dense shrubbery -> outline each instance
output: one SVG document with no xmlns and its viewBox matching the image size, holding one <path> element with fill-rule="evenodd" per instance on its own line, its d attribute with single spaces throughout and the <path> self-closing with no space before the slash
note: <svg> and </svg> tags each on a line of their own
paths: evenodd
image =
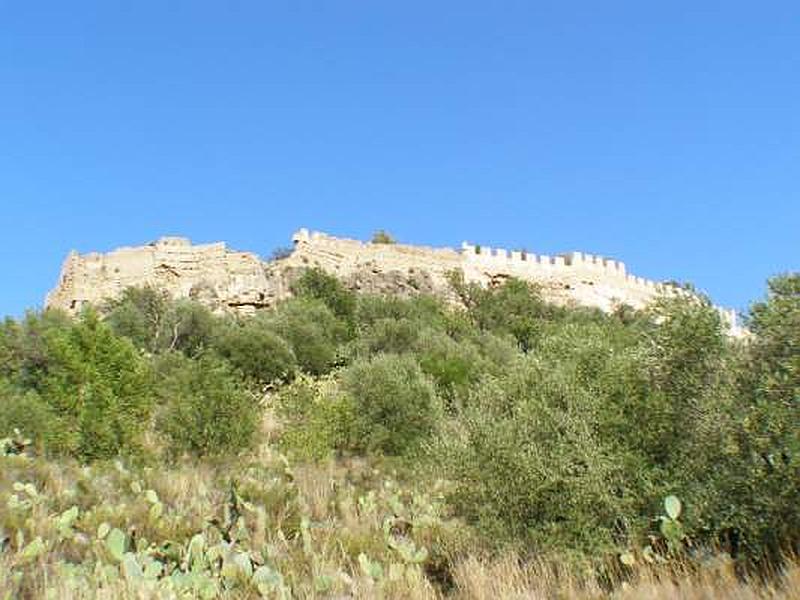
<svg viewBox="0 0 800 600">
<path fill-rule="evenodd" d="M 487 291 L 454 278 L 454 288 L 467 308 L 455 309 L 434 298 L 358 297 L 320 270 L 308 270 L 294 285 L 295 298 L 251 318 L 218 317 L 192 302 L 173 302 L 154 289 L 131 290 L 105 307 L 102 319 L 91 312 L 73 322 L 55 313 L 34 314 L 0 326 L 0 438 L 18 429 L 44 454 L 73 456 L 85 462 L 120 455 L 175 458 L 182 454 L 217 456 L 241 453 L 259 443 L 264 406 L 273 423 L 269 432 L 290 455 L 307 460 L 359 455 L 378 462 L 389 456 L 394 466 L 421 482 L 446 479 L 448 506 L 486 548 L 512 544 L 519 553 L 545 553 L 597 558 L 623 552 L 638 558 L 646 547 L 662 552 L 659 522 L 664 497 L 673 493 L 683 500 L 680 547 L 719 546 L 735 556 L 754 560 L 798 549 L 800 528 L 800 275 L 772 279 L 767 299 L 754 305 L 748 322 L 753 335 L 743 342 L 726 338 L 718 313 L 702 298 L 665 298 L 643 313 L 622 307 L 612 315 L 548 306 L 533 286 L 513 280 Z"/>
<path fill-rule="evenodd" d="M 158 393 L 163 399 L 164 409 L 158 421 L 158 428 L 166 434 L 169 440 L 169 449 L 174 454 L 186 452 L 197 455 L 215 455 L 235 452 L 251 447 L 260 418 L 260 407 L 258 402 L 235 375 L 229 365 L 212 355 L 193 360 L 187 359 L 179 354 L 170 354 L 160 359 L 158 367 L 162 377 Z"/>
<path fill-rule="evenodd" d="M 440 421 L 441 409 L 433 385 L 425 376 L 415 360 L 408 356 L 381 355 L 369 360 L 359 360 L 343 372 L 342 388 L 352 403 L 352 430 L 348 444 L 351 450 L 383 453 L 389 455 L 400 455 L 414 448 L 419 442 L 432 434 Z"/>
<path fill-rule="evenodd" d="M 138 354 L 130 340 L 116 336 L 94 313 L 88 312 L 76 323 L 67 322 L 53 315 L 29 315 L 21 326 L 7 321 L 3 338 L 4 352 L 18 369 L 9 371 L 10 383 L 4 387 L 9 399 L 3 402 L 0 412 L 7 417 L 0 426 L 6 430 L 18 426 L 45 444 L 48 450 L 73 454 L 87 460 L 110 457 L 135 451 L 140 441 L 140 435 L 147 427 L 152 407 L 152 390 L 149 364 Z M 30 413 L 26 414 L 21 403 L 26 398 L 30 403 Z"/>
</svg>

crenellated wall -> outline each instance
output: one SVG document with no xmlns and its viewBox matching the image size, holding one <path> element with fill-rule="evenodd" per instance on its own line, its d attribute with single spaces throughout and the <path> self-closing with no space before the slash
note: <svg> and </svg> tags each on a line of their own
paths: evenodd
<svg viewBox="0 0 800 600">
<path fill-rule="evenodd" d="M 624 262 L 595 255 L 579 252 L 551 256 L 466 243 L 462 243 L 460 251 L 444 248 L 430 248 L 397 244 L 376 244 L 334 237 L 320 232 L 301 229 L 294 234 L 295 251 L 289 261 L 307 265 L 312 264 L 345 278 L 360 270 L 371 268 L 377 272 L 409 273 L 421 269 L 430 275 L 432 291 L 446 295 L 451 292 L 446 273 L 455 270 L 463 271 L 466 281 L 489 285 L 513 277 L 537 283 L 546 299 L 562 304 L 595 307 L 607 312 L 622 304 L 642 309 L 660 295 L 690 295 L 687 291 L 673 285 L 657 282 L 630 274 Z M 735 311 L 718 308 L 723 319 L 732 329 L 738 330 Z"/>
<path fill-rule="evenodd" d="M 453 271 L 462 271 L 465 281 L 491 286 L 513 277 L 537 283 L 546 300 L 566 305 L 595 307 L 607 312 L 622 304 L 641 309 L 662 294 L 690 294 L 685 290 L 632 275 L 621 261 L 579 252 L 550 256 L 463 243 L 460 250 L 398 244 L 379 244 L 331 236 L 321 232 L 300 229 L 292 237 L 295 249 L 287 258 L 264 263 L 254 254 L 229 250 L 224 243 L 193 245 L 185 238 L 168 237 L 143 247 L 121 248 L 107 254 L 93 253 L 81 256 L 73 252 L 66 259 L 58 286 L 48 296 L 46 304 L 77 313 L 85 303 L 96 304 L 104 299 L 117 297 L 126 287 L 150 284 L 166 289 L 175 297 L 198 299 L 219 310 L 234 309 L 247 312 L 270 305 L 290 295 L 291 280 L 306 267 L 317 266 L 343 280 L 350 288 L 366 292 L 404 294 L 431 293 L 455 300 L 448 276 Z M 717 309 L 733 331 L 739 331 L 734 310 Z"/>
</svg>

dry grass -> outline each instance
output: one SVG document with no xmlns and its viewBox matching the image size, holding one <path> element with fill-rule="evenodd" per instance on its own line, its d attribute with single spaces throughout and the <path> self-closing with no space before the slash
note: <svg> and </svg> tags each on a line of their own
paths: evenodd
<svg viewBox="0 0 800 600">
<path fill-rule="evenodd" d="M 506 556 L 498 560 L 486 561 L 471 557 L 458 564 L 453 571 L 456 590 L 452 597 L 457 600 L 488 600 L 507 599 L 532 600 L 557 598 L 562 599 L 591 599 L 612 598 L 622 600 L 721 600 L 800 600 L 800 564 L 793 562 L 783 572 L 766 583 L 738 578 L 732 568 L 705 569 L 692 573 L 672 568 L 659 570 L 643 567 L 630 574 L 628 581 L 619 584 L 612 590 L 606 590 L 595 577 L 565 573 L 558 565 L 551 563 L 522 564 L 515 556 Z"/>
<path fill-rule="evenodd" d="M 720 557 L 701 568 L 690 564 L 644 566 L 611 574 L 615 584 L 610 585 L 591 570 L 581 571 L 557 560 L 523 561 L 513 554 L 492 558 L 483 557 L 460 529 L 449 529 L 453 522 L 440 517 L 434 503 L 434 489 L 412 495 L 378 473 L 368 462 L 333 460 L 312 465 L 289 465 L 277 451 L 262 445 L 247 462 L 218 466 L 185 461 L 165 469 L 128 470 L 112 465 L 88 469 L 72 464 L 6 457 L 0 470 L 0 516 L 7 527 L 25 529 L 28 542 L 37 535 L 48 541 L 57 538 L 53 516 L 74 504 L 81 504 L 80 529 L 90 542 L 101 520 L 126 530 L 135 525 L 140 534 L 159 543 L 172 538 L 183 544 L 195 532 L 208 530 L 208 518 L 220 512 L 229 498 L 228 473 L 235 470 L 242 494 L 250 499 L 253 507 L 245 512 L 248 536 L 241 546 L 255 552 L 267 548 L 271 563 L 283 576 L 294 598 L 505 600 L 510 599 L 616 599 L 621 600 L 712 599 L 755 600 L 800 599 L 800 560 L 789 561 L 786 568 L 766 581 L 737 578 L 730 560 Z M 108 581 L 90 569 L 79 579 L 58 576 L 66 563 L 91 564 L 96 555 L 89 545 L 61 541 L 33 562 L 22 559 L 19 545 L 13 538 L 4 552 L 0 552 L 0 600 L 15 598 L 104 599 L 134 599 L 168 597 L 164 589 L 128 586 L 123 579 Z M 397 508 L 413 523 L 415 542 L 429 549 L 437 547 L 439 566 L 446 571 L 447 589 L 443 589 L 417 565 L 406 568 L 387 544 L 384 519 Z M 22 517 L 15 517 L 5 503 L 15 481 L 35 482 L 43 498 Z M 165 507 L 163 516 L 155 521 L 148 518 L 149 503 L 131 487 L 155 490 Z M 373 579 L 359 562 L 361 553 L 381 565 L 384 574 Z M 225 593 L 225 598 L 254 598 L 252 586 Z M 324 593 L 318 590 L 315 582 L 325 578 L 330 582 Z"/>
</svg>

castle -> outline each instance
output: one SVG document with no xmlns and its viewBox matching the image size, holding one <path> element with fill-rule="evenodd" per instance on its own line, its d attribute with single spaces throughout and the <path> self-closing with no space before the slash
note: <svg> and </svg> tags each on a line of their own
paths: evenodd
<svg viewBox="0 0 800 600">
<path fill-rule="evenodd" d="M 45 304 L 75 314 L 84 306 L 117 297 L 127 287 L 149 284 L 164 289 L 174 297 L 195 299 L 218 311 L 231 310 L 246 313 L 271 306 L 290 295 L 290 283 L 304 268 L 316 266 L 338 277 L 351 289 L 364 292 L 402 294 L 431 293 L 455 300 L 448 275 L 455 270 L 463 273 L 465 281 L 490 287 L 512 277 L 538 283 L 546 300 L 564 305 L 595 307 L 607 312 L 622 304 L 641 309 L 662 294 L 687 294 L 680 288 L 630 275 L 622 262 L 579 252 L 550 256 L 472 245 L 465 242 L 459 250 L 383 243 L 363 242 L 300 229 L 292 238 L 294 247 L 286 256 L 265 262 L 253 253 L 229 250 L 224 243 L 193 245 L 185 238 L 166 237 L 146 246 L 121 248 L 106 254 L 93 253 L 82 256 L 72 251 L 64 263 L 58 285 L 47 297 Z M 733 335 L 742 334 L 734 311 L 718 308 Z"/>
</svg>

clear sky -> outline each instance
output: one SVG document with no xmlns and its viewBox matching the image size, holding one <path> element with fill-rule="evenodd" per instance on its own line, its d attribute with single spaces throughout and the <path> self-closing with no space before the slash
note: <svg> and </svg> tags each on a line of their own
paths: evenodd
<svg viewBox="0 0 800 600">
<path fill-rule="evenodd" d="M 0 0 L 0 316 L 40 306 L 70 248 L 83 252 L 145 243 L 166 234 L 187 236 L 198 242 L 225 240 L 233 247 L 267 255 L 302 226 L 360 239 L 383 227 L 406 242 L 458 246 L 462 240 L 547 254 L 578 250 L 620 258 L 638 276 L 694 282 L 722 304 L 741 309 L 763 294 L 767 276 L 800 267 L 800 2 L 603 1 L 334 1 L 72 1 Z"/>
</svg>

